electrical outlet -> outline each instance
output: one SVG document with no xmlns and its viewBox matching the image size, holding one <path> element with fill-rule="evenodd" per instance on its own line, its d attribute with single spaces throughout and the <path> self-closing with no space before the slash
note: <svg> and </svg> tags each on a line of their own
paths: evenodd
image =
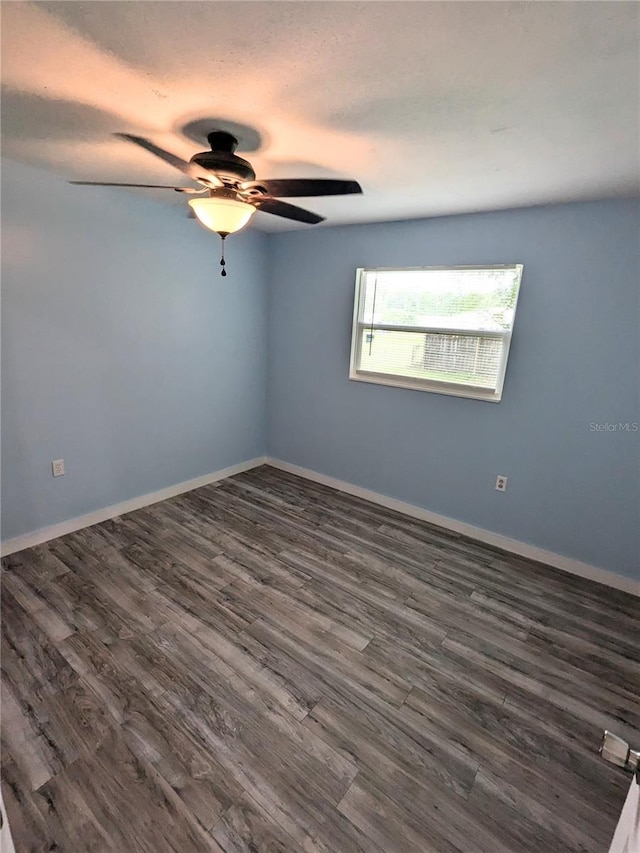
<svg viewBox="0 0 640 853">
<path fill-rule="evenodd" d="M 65 472 L 64 459 L 59 459 L 51 462 L 52 470 L 52 475 L 55 477 L 64 476 Z"/>
<path fill-rule="evenodd" d="M 503 475 L 498 475 L 496 480 L 495 489 L 502 492 L 506 492 L 507 488 L 508 477 Z"/>
</svg>

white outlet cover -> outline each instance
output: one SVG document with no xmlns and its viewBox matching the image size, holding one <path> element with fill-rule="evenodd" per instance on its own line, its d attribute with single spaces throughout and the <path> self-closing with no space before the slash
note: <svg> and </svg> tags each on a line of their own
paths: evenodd
<svg viewBox="0 0 640 853">
<path fill-rule="evenodd" d="M 55 460 L 51 462 L 52 468 L 52 473 L 54 477 L 63 476 L 65 473 L 64 459 L 58 459 L 60 460 Z"/>
<path fill-rule="evenodd" d="M 495 489 L 503 492 L 507 490 L 508 477 L 503 475 L 497 475 Z"/>
</svg>

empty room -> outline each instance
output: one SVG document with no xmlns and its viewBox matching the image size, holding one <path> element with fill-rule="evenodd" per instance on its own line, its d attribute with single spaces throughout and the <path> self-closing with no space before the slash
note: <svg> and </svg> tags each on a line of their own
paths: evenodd
<svg viewBox="0 0 640 853">
<path fill-rule="evenodd" d="M 640 848 L 640 6 L 637 2 L 319 2 L 2 1 L 1 311 L 1 850 L 17 853 L 636 853 Z"/>
</svg>

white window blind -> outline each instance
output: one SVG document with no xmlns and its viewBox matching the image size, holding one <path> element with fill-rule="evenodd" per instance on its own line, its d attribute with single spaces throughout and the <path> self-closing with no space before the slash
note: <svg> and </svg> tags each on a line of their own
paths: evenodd
<svg viewBox="0 0 640 853">
<path fill-rule="evenodd" d="M 350 375 L 352 379 L 475 398 L 498 402 L 501 398 L 522 272 L 522 264 L 492 266 L 397 269 L 357 269 Z"/>
</svg>

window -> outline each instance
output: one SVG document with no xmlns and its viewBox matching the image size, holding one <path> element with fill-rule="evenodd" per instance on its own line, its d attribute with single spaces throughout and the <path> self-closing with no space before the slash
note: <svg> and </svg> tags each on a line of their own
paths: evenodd
<svg viewBox="0 0 640 853">
<path fill-rule="evenodd" d="M 357 269 L 350 372 L 351 379 L 498 402 L 501 398 L 522 271 L 522 264 L 471 267 L 443 267 L 400 269 Z"/>
</svg>

